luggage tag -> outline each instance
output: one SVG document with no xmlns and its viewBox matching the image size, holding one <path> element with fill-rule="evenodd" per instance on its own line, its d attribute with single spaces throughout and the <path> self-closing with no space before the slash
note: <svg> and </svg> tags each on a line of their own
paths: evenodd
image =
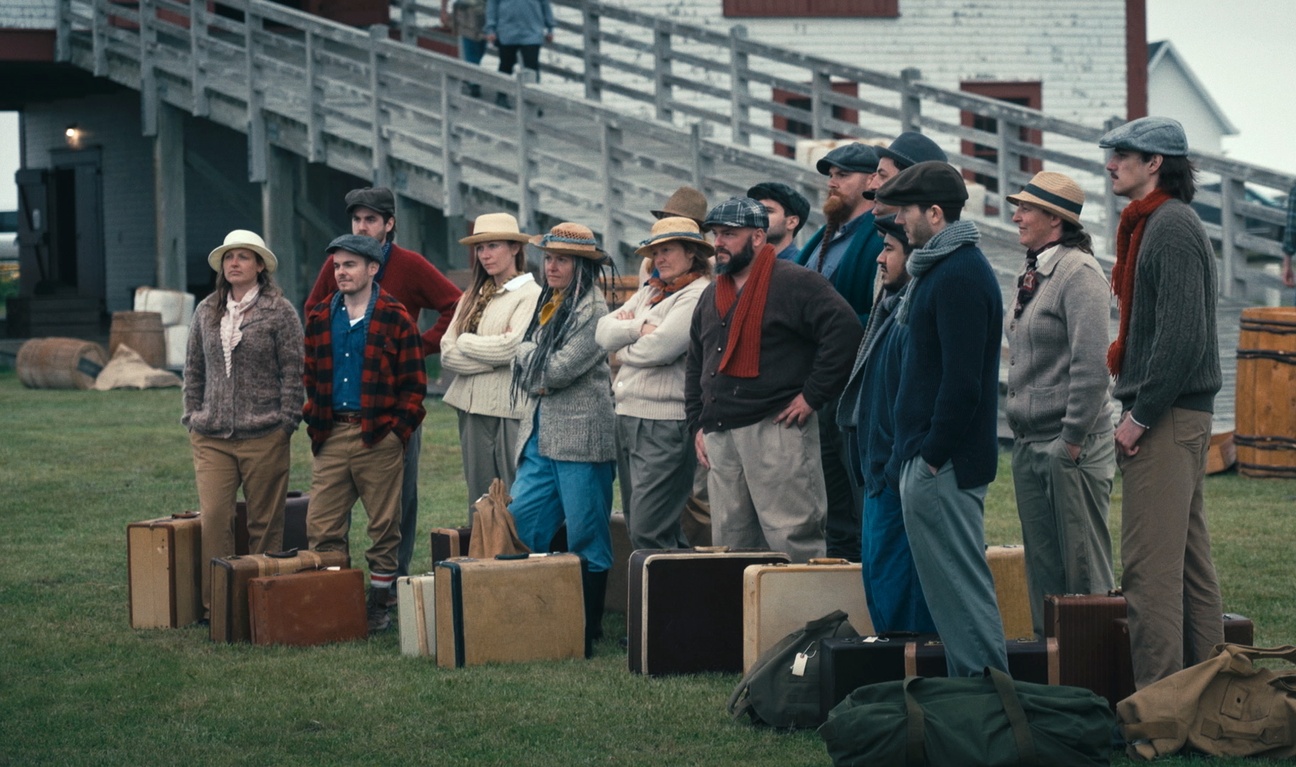
<svg viewBox="0 0 1296 767">
<path fill-rule="evenodd" d="M 807 662 L 818 653 L 813 642 L 796 655 L 791 668 L 792 676 L 801 677 L 805 675 Z"/>
</svg>

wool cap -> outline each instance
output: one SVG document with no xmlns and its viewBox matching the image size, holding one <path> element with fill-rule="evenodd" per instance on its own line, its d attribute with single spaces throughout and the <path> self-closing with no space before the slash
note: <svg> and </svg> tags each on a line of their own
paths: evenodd
<svg viewBox="0 0 1296 767">
<path fill-rule="evenodd" d="M 1189 153 L 1186 135 L 1180 122 L 1171 118 L 1150 116 L 1137 119 L 1127 123 L 1108 132 L 1099 139 L 1099 147 L 1104 148 L 1130 150 L 1167 156 L 1185 156 Z"/>
<path fill-rule="evenodd" d="M 344 250 L 376 262 L 381 266 L 385 264 L 386 256 L 382 243 L 371 237 L 363 235 L 345 234 L 334 239 L 326 248 L 326 253 L 331 254 L 338 250 Z"/>
<path fill-rule="evenodd" d="M 949 163 L 938 161 L 927 161 L 916 164 L 890 179 L 877 190 L 876 199 L 883 204 L 897 207 L 912 204 L 956 204 L 960 206 L 969 198 L 962 175 Z"/>
<path fill-rule="evenodd" d="M 532 236 L 528 242 L 542 250 L 560 255 L 576 256 L 598 261 L 607 260 L 607 254 L 599 248 L 591 229 L 582 225 L 570 222 L 556 224 L 549 233 Z"/>
<path fill-rule="evenodd" d="M 222 245 L 212 250 L 209 255 L 208 262 L 212 269 L 218 272 L 221 271 L 221 263 L 226 252 L 240 248 L 252 251 L 260 255 L 265 266 L 266 271 L 272 273 L 277 270 L 277 258 L 274 253 L 267 248 L 263 239 L 255 233 L 248 230 L 234 230 L 227 234 Z"/>
<path fill-rule="evenodd" d="M 767 211 L 760 203 L 749 197 L 732 197 L 713 208 L 707 215 L 704 223 L 706 227 L 722 226 L 738 228 L 747 228 L 768 229 L 769 224 Z"/>
<path fill-rule="evenodd" d="M 897 224 L 895 215 L 888 215 L 875 220 L 874 225 L 878 232 L 885 236 L 889 235 L 897 239 L 906 250 L 910 247 L 907 235 L 903 226 Z"/>
<path fill-rule="evenodd" d="M 878 157 L 878 150 L 871 145 L 855 142 L 836 147 L 816 162 L 816 168 L 821 175 L 829 175 L 830 167 L 836 167 L 844 171 L 850 172 L 873 173 L 877 171 Z"/>
<path fill-rule="evenodd" d="M 708 204 L 705 195 L 700 191 L 690 186 L 681 186 L 673 193 L 659 210 L 652 210 L 651 213 L 658 219 L 675 216 L 693 219 L 701 226 L 707 214 Z"/>
<path fill-rule="evenodd" d="M 1072 178 L 1060 173 L 1044 171 L 1036 174 L 1019 194 L 1005 196 L 1006 200 L 1014 205 L 1028 203 L 1047 211 L 1077 226 L 1082 225 L 1079 218 L 1085 199 L 1085 193 Z"/>
<path fill-rule="evenodd" d="M 510 241 L 524 243 L 530 242 L 532 236 L 521 232 L 516 218 L 510 214 L 501 212 L 485 214 L 477 217 L 474 222 L 473 234 L 459 240 L 459 244 L 470 245 L 494 241 Z"/>
<path fill-rule="evenodd" d="M 383 187 L 366 187 L 349 191 L 345 197 L 346 211 L 349 216 L 355 207 L 364 207 L 375 211 L 385 217 L 389 218 L 395 216 L 395 202 L 394 195 L 390 189 Z"/>
<path fill-rule="evenodd" d="M 653 246 L 676 240 L 693 243 L 701 248 L 707 257 L 714 255 L 714 248 L 703 236 L 697 223 L 690 218 L 682 217 L 668 217 L 659 220 L 653 224 L 649 238 L 642 241 L 635 252 L 642 257 L 649 257 Z"/>
<path fill-rule="evenodd" d="M 879 157 L 889 157 L 900 171 L 922 162 L 933 161 L 949 162 L 947 155 L 936 143 L 926 136 L 915 131 L 905 131 L 898 136 L 886 147 L 877 147 L 876 151 Z"/>
<path fill-rule="evenodd" d="M 747 190 L 746 196 L 758 201 L 767 199 L 776 201 L 782 206 L 786 214 L 796 215 L 800 221 L 792 234 L 796 235 L 806 223 L 810 212 L 810 203 L 808 199 L 788 184 L 772 181 L 759 183 Z"/>
</svg>

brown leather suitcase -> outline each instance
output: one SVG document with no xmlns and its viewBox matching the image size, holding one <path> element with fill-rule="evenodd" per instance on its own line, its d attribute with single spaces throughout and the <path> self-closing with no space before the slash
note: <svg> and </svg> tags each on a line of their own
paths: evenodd
<svg viewBox="0 0 1296 767">
<path fill-rule="evenodd" d="M 1024 548 L 1019 545 L 987 546 L 986 556 L 994 581 L 997 601 L 1006 639 L 1034 639 L 1034 631 L 1026 573 Z"/>
<path fill-rule="evenodd" d="M 844 610 L 857 634 L 865 637 L 875 633 L 867 605 L 860 564 L 834 558 L 823 558 L 800 564 L 751 565 L 744 570 L 743 616 L 743 674 L 747 673 L 760 655 L 791 633 L 800 629 L 807 623 L 836 610 Z"/>
<path fill-rule="evenodd" d="M 1117 657 L 1115 668 L 1114 695 L 1116 701 L 1122 700 L 1135 692 L 1128 617 L 1121 617 L 1112 622 L 1116 638 Z M 1254 625 L 1250 618 L 1234 613 L 1224 613 L 1223 618 L 1225 642 L 1235 644 L 1254 645 Z"/>
<path fill-rule="evenodd" d="M 631 554 L 628 572 L 628 665 L 631 672 L 652 675 L 710 672 L 741 672 L 743 665 L 743 575 L 749 565 L 787 563 L 790 559 L 784 552 L 731 550 L 726 547 L 698 547 L 693 549 L 639 550 Z"/>
<path fill-rule="evenodd" d="M 212 641 L 233 642 L 247 642 L 251 640 L 249 612 L 248 583 L 252 578 L 330 567 L 349 567 L 349 555 L 340 551 L 291 551 L 267 555 L 247 555 L 212 559 L 210 564 L 212 589 L 210 616 L 210 634 Z"/>
<path fill-rule="evenodd" d="M 251 642 L 257 645 L 311 646 L 329 643 L 365 639 L 368 635 L 363 572 L 358 569 L 322 569 L 252 578 L 248 583 Z"/>
<path fill-rule="evenodd" d="M 434 569 L 436 660 L 439 667 L 459 667 L 493 663 L 585 658 L 582 558 L 574 554 L 554 553 L 550 554 L 508 555 L 493 559 L 452 558 L 438 563 Z"/>
<path fill-rule="evenodd" d="M 431 560 L 433 567 L 440 561 L 456 557 L 467 557 L 471 540 L 472 528 L 468 526 L 455 528 L 434 528 L 430 534 Z M 550 552 L 561 552 L 566 550 L 566 528 L 564 523 L 559 529 L 550 544 Z"/>
<path fill-rule="evenodd" d="M 629 559 L 633 551 L 624 514 L 620 512 L 612 512 L 609 523 L 612 546 L 613 563 L 609 571 L 605 595 L 604 609 L 608 612 L 625 613 L 627 608 L 628 576 Z"/>
<path fill-rule="evenodd" d="M 1045 632 L 1047 637 L 1057 639 L 1059 656 L 1059 683 L 1065 685 L 1084 687 L 1107 699 L 1113 707 L 1118 700 L 1115 690 L 1115 668 L 1117 660 L 1117 640 L 1112 621 L 1126 616 L 1126 600 L 1116 592 L 1108 595 L 1049 595 L 1045 597 Z"/>
<path fill-rule="evenodd" d="M 200 521 L 198 512 L 189 511 L 162 518 L 132 523 L 127 526 L 128 585 L 130 623 L 133 628 L 172 628 L 186 626 L 199 620 L 202 614 L 201 571 L 202 566 Z"/>
<path fill-rule="evenodd" d="M 306 524 L 309 496 L 299 491 L 288 491 L 285 508 L 282 550 L 309 550 L 309 545 Z M 242 555 L 250 553 L 249 536 L 247 525 L 247 507 L 245 501 L 239 499 L 236 503 L 235 546 L 235 554 Z"/>
</svg>

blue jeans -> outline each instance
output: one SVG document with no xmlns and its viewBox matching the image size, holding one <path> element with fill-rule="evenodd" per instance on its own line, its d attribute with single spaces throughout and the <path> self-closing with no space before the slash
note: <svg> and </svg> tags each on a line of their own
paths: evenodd
<svg viewBox="0 0 1296 767">
<path fill-rule="evenodd" d="M 525 444 L 510 493 L 514 499 L 511 507 L 520 539 L 534 552 L 544 552 L 563 521 L 567 524 L 568 550 L 585 558 L 589 572 L 604 572 L 612 567 L 611 537 L 609 528 L 615 461 L 593 463 L 555 460 L 542 456 L 538 450 L 538 427 L 532 433 Z"/>
<path fill-rule="evenodd" d="M 480 65 L 487 48 L 487 42 L 485 39 L 475 40 L 465 37 L 460 37 L 460 54 L 462 60 L 472 64 Z"/>
<path fill-rule="evenodd" d="M 878 496 L 866 498 L 863 506 L 861 561 L 867 602 L 875 633 L 901 632 L 936 633 L 936 627 L 928 608 L 914 561 L 905 527 L 900 495 L 885 486 Z"/>
</svg>

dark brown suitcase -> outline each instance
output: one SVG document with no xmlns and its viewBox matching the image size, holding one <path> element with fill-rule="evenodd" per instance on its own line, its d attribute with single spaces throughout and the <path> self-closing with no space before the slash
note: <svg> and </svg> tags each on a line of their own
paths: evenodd
<svg viewBox="0 0 1296 767">
<path fill-rule="evenodd" d="M 1050 595 L 1045 597 L 1045 635 L 1058 640 L 1060 684 L 1086 688 L 1107 699 L 1113 707 L 1119 698 L 1115 694 L 1116 638 L 1112 622 L 1127 615 L 1125 599 L 1116 593 L 1105 595 Z"/>
<path fill-rule="evenodd" d="M 246 642 L 251 640 L 249 613 L 248 584 L 251 578 L 331 567 L 349 567 L 349 557 L 345 552 L 337 551 L 316 552 L 310 551 L 291 551 L 268 555 L 248 555 L 212 559 L 210 564 L 212 589 L 210 616 L 210 634 L 212 641 L 233 642 Z"/>
<path fill-rule="evenodd" d="M 287 495 L 284 518 L 284 526 L 282 550 L 295 549 L 303 551 L 309 549 L 306 521 L 309 501 L 309 496 L 299 491 L 290 491 Z M 250 553 L 249 534 L 247 524 L 247 508 L 245 500 L 236 501 L 235 554 L 242 555 Z"/>
<path fill-rule="evenodd" d="M 778 551 L 729 550 L 725 547 L 702 547 L 690 549 L 634 551 L 629 560 L 627 626 L 629 642 L 628 661 L 630 671 L 650 675 L 710 672 L 741 672 L 743 657 L 743 614 L 744 570 L 748 565 L 788 562 L 790 557 Z"/>
<path fill-rule="evenodd" d="M 430 532 L 431 561 L 433 568 L 439 562 L 456 557 L 464 557 L 468 555 L 469 546 L 471 539 L 472 527 L 436 528 Z M 564 524 L 559 529 L 550 544 L 550 552 L 561 552 L 567 550 L 566 529 Z"/>
<path fill-rule="evenodd" d="M 127 528 L 128 584 L 130 621 L 133 628 L 174 628 L 189 625 L 200 619 L 202 612 L 201 581 L 201 526 L 198 512 L 189 511 L 162 518 L 129 524 Z"/>
<path fill-rule="evenodd" d="M 1115 669 L 1114 694 L 1117 701 L 1122 700 L 1135 692 L 1128 618 L 1118 618 L 1113 623 L 1113 629 L 1117 639 L 1117 657 Z M 1250 619 L 1238 614 L 1224 613 L 1223 618 L 1225 642 L 1235 644 L 1254 645 L 1254 624 Z"/>
<path fill-rule="evenodd" d="M 251 642 L 257 645 L 313 646 L 327 643 L 364 639 L 368 636 L 363 572 L 358 569 L 324 569 L 253 578 L 248 583 Z"/>
</svg>

